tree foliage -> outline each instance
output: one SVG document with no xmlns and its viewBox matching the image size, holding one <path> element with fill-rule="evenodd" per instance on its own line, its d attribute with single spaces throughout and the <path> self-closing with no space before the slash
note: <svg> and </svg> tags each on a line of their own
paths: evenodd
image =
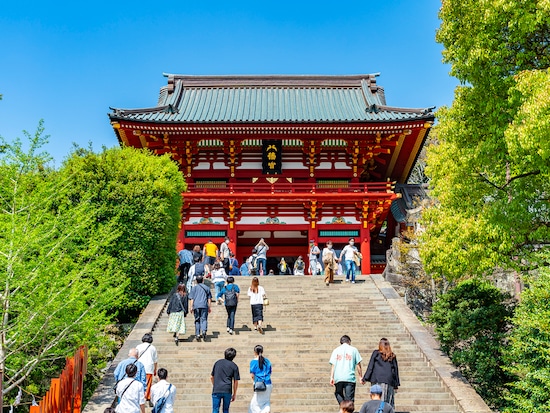
<svg viewBox="0 0 550 413">
<path fill-rule="evenodd" d="M 474 281 L 460 285 L 442 299 L 433 318 L 444 347 L 478 387 L 481 394 L 493 405 L 503 407 L 504 401 L 498 388 L 515 374 L 511 396 L 513 411 L 535 411 L 535 404 L 543 405 L 547 391 L 546 371 L 539 368 L 544 358 L 548 362 L 547 330 L 544 319 L 549 305 L 543 298 L 549 289 L 541 287 L 549 268 L 550 218 L 549 202 L 550 184 L 550 2 L 546 0 L 443 0 L 440 12 L 441 25 L 436 38 L 444 47 L 444 62 L 451 64 L 451 73 L 460 80 L 453 104 L 438 111 L 437 143 L 429 147 L 426 170 L 436 202 L 424 215 L 426 230 L 422 237 L 421 254 L 427 272 L 454 281 L 472 277 L 493 274 L 496 268 L 515 270 L 521 276 L 533 277 L 513 322 L 511 359 L 515 364 L 504 374 L 500 366 L 506 365 L 507 342 L 502 341 L 500 326 L 493 323 L 507 317 L 500 309 L 498 295 Z M 457 313 L 448 300 L 466 293 L 468 284 L 472 294 L 478 289 L 489 297 L 473 299 L 477 310 L 468 302 L 455 302 Z M 498 334 L 473 334 L 483 322 L 492 326 Z M 493 375 L 497 388 L 488 393 L 485 385 Z M 461 328 L 451 328 L 451 321 Z M 525 400 L 535 399 L 532 405 Z"/>
<path fill-rule="evenodd" d="M 504 411 L 508 413 L 545 413 L 550 411 L 550 278 L 550 273 L 546 268 L 536 277 L 532 278 L 530 287 L 522 292 L 521 302 L 516 311 L 514 319 L 514 327 L 510 340 L 510 347 L 507 354 L 508 365 L 508 371 L 516 376 L 516 380 L 512 383 L 508 399 L 509 405 Z"/>
<path fill-rule="evenodd" d="M 182 201 L 181 193 L 186 189 L 183 178 L 174 162 L 167 156 L 158 157 L 134 148 L 114 148 L 96 154 L 89 150 L 76 150 L 65 162 L 62 173 L 74 177 L 69 197 L 76 203 L 86 199 L 90 206 L 89 213 L 93 218 L 89 240 L 101 239 L 108 234 L 112 240 L 103 253 L 104 260 L 100 263 L 112 278 L 125 285 L 124 294 L 113 306 L 112 311 L 117 311 L 121 320 L 128 320 L 138 315 L 153 295 L 168 292 L 174 283 L 174 254 Z"/>
<path fill-rule="evenodd" d="M 509 328 L 510 319 L 513 313 L 513 303 L 508 295 L 502 292 L 488 282 L 473 278 L 459 283 L 455 288 L 442 295 L 440 299 L 433 307 L 433 312 L 430 318 L 436 325 L 435 331 L 443 349 L 484 399 L 494 407 L 499 407 L 502 402 L 501 396 L 507 383 L 511 380 L 511 376 L 502 368 L 501 362 Z"/>
<path fill-rule="evenodd" d="M 75 149 L 58 171 L 48 167 L 49 156 L 39 150 L 48 140 L 41 122 L 35 135 L 24 132 L 28 142 L 0 140 L 0 264 L 2 271 L 0 294 L 0 377 L 3 387 L 1 395 L 13 400 L 15 390 L 20 387 L 33 394 L 42 394 L 49 386 L 49 379 L 59 375 L 67 356 L 71 356 L 79 345 L 87 343 L 93 370 L 112 354 L 114 343 L 107 331 L 117 317 L 135 318 L 145 306 L 152 295 L 168 291 L 174 283 L 174 254 L 182 192 L 186 186 L 177 166 L 168 157 L 159 157 L 132 149 L 108 149 L 97 155 L 90 150 Z"/>
<path fill-rule="evenodd" d="M 59 361 L 72 354 L 79 344 L 88 343 L 100 347 L 108 342 L 102 328 L 110 322 L 109 310 L 120 293 L 118 283 L 106 274 L 89 265 L 91 258 L 110 242 L 110 236 L 96 242 L 87 244 L 85 254 L 71 247 L 74 239 L 85 238 L 89 220 L 86 203 L 72 204 L 59 202 L 71 186 L 70 177 L 64 177 L 47 167 L 48 155 L 38 152 L 47 139 L 41 123 L 34 137 L 27 133 L 29 148 L 25 151 L 20 139 L 11 143 L 1 142 L 3 150 L 0 160 L 0 265 L 2 269 L 2 285 L 0 299 L 0 368 L 3 380 L 3 396 L 16 388 L 25 386 L 32 392 L 40 390 L 47 380 L 45 373 Z"/>
<path fill-rule="evenodd" d="M 426 231 L 422 248 L 422 254 L 427 271 L 451 279 L 490 273 L 495 266 L 524 270 L 549 263 L 536 251 L 550 240 L 550 218 L 548 207 L 550 184 L 548 165 L 548 131 L 550 96 L 548 92 L 550 57 L 550 1 L 532 1 L 492 0 L 481 2 L 470 0 L 444 0 L 440 13 L 442 23 L 436 39 L 444 45 L 444 61 L 452 65 L 451 73 L 463 83 L 456 91 L 453 106 L 438 110 L 437 143 L 429 149 L 427 172 L 438 204 L 425 214 Z"/>
</svg>

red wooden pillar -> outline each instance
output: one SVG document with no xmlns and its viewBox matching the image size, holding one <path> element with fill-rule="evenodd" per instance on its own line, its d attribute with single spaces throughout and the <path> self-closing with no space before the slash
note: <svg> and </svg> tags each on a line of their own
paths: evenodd
<svg viewBox="0 0 550 413">
<path fill-rule="evenodd" d="M 237 238 L 237 232 L 235 223 L 231 220 L 227 229 L 227 236 L 228 236 L 230 240 L 229 245 L 228 245 L 231 251 L 237 256 L 237 249 L 238 245 Z"/>
<path fill-rule="evenodd" d="M 361 274 L 370 275 L 371 273 L 371 254 L 370 245 L 371 239 L 369 227 L 367 221 L 363 221 L 360 231 L 360 251 L 362 255 L 361 268 Z"/>
</svg>

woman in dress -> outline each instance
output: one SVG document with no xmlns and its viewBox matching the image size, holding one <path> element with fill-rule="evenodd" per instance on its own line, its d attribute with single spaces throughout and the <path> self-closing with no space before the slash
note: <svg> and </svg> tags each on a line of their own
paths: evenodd
<svg viewBox="0 0 550 413">
<path fill-rule="evenodd" d="M 255 358 L 250 363 L 250 373 L 254 383 L 259 382 L 265 383 L 265 390 L 261 391 L 254 391 L 254 393 L 249 408 L 249 413 L 270 413 L 270 398 L 272 391 L 272 384 L 271 379 L 272 367 L 270 361 L 263 356 L 263 346 L 257 344 L 254 348 L 254 352 Z"/>
<path fill-rule="evenodd" d="M 392 350 L 389 342 L 386 338 L 382 338 L 379 343 L 379 349 L 373 352 L 370 359 L 367 370 L 361 381 L 362 384 L 368 381 L 373 385 L 377 384 L 381 386 L 383 393 L 381 399 L 395 407 L 394 395 L 400 385 L 398 366 L 396 357 Z"/>
<path fill-rule="evenodd" d="M 252 320 L 254 325 L 254 329 L 258 331 L 263 335 L 263 329 L 262 325 L 263 319 L 263 300 L 265 296 L 265 291 L 263 287 L 259 285 L 259 281 L 258 277 L 253 277 L 252 281 L 247 294 L 250 298 L 251 309 L 252 313 Z"/>
<path fill-rule="evenodd" d="M 179 345 L 179 334 L 185 334 L 186 330 L 184 317 L 188 314 L 188 297 L 185 285 L 179 283 L 176 293 L 172 295 L 167 310 L 169 317 L 167 328 L 167 332 L 172 332 L 176 346 Z"/>
</svg>

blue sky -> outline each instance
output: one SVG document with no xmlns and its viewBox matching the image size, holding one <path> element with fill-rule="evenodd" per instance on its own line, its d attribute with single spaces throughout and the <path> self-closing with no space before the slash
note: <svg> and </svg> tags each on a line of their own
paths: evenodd
<svg viewBox="0 0 550 413">
<path fill-rule="evenodd" d="M 110 107 L 135 108 L 155 106 L 160 87 L 167 83 L 162 73 L 195 74 L 356 74 L 381 72 L 377 83 L 385 88 L 388 104 L 393 106 L 420 107 L 451 105 L 457 81 L 448 75 L 450 67 L 441 63 L 441 46 L 435 42 L 435 33 L 440 23 L 437 17 L 440 1 L 433 0 L 341 1 L 177 1 L 55 1 L 19 1 L 1 1 L 0 10 L 0 93 L 0 136 L 9 141 L 22 136 L 21 130 L 34 131 L 40 119 L 44 120 L 50 143 L 47 148 L 58 165 L 70 151 L 74 142 L 81 146 L 93 145 L 94 149 L 118 145 L 107 116 Z"/>
</svg>

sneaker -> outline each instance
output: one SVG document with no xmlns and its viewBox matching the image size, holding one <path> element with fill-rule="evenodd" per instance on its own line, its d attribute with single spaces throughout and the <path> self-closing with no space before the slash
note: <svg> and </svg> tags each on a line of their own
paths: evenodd
<svg viewBox="0 0 550 413">
<path fill-rule="evenodd" d="M 179 344 L 179 338 L 175 338 L 174 341 L 175 341 L 175 345 L 178 346 Z"/>
<path fill-rule="evenodd" d="M 262 326 L 258 326 L 258 332 L 261 334 L 265 333 L 263 331 L 263 330 Z"/>
<path fill-rule="evenodd" d="M 201 336 L 200 335 L 196 335 L 196 337 L 195 335 L 196 341 L 201 341 Z"/>
<path fill-rule="evenodd" d="M 231 330 L 228 326 L 227 328 L 227 332 L 230 332 Z"/>
<path fill-rule="evenodd" d="M 351 280 L 347 279 L 346 278 L 345 282 L 349 282 Z"/>
<path fill-rule="evenodd" d="M 233 335 L 233 330 L 232 329 L 228 329 L 228 333 L 231 335 Z"/>
<path fill-rule="evenodd" d="M 326 285 L 327 286 L 329 286 L 329 282 L 327 280 Z"/>
<path fill-rule="evenodd" d="M 355 281 L 351 281 L 352 284 L 355 284 Z"/>
</svg>

